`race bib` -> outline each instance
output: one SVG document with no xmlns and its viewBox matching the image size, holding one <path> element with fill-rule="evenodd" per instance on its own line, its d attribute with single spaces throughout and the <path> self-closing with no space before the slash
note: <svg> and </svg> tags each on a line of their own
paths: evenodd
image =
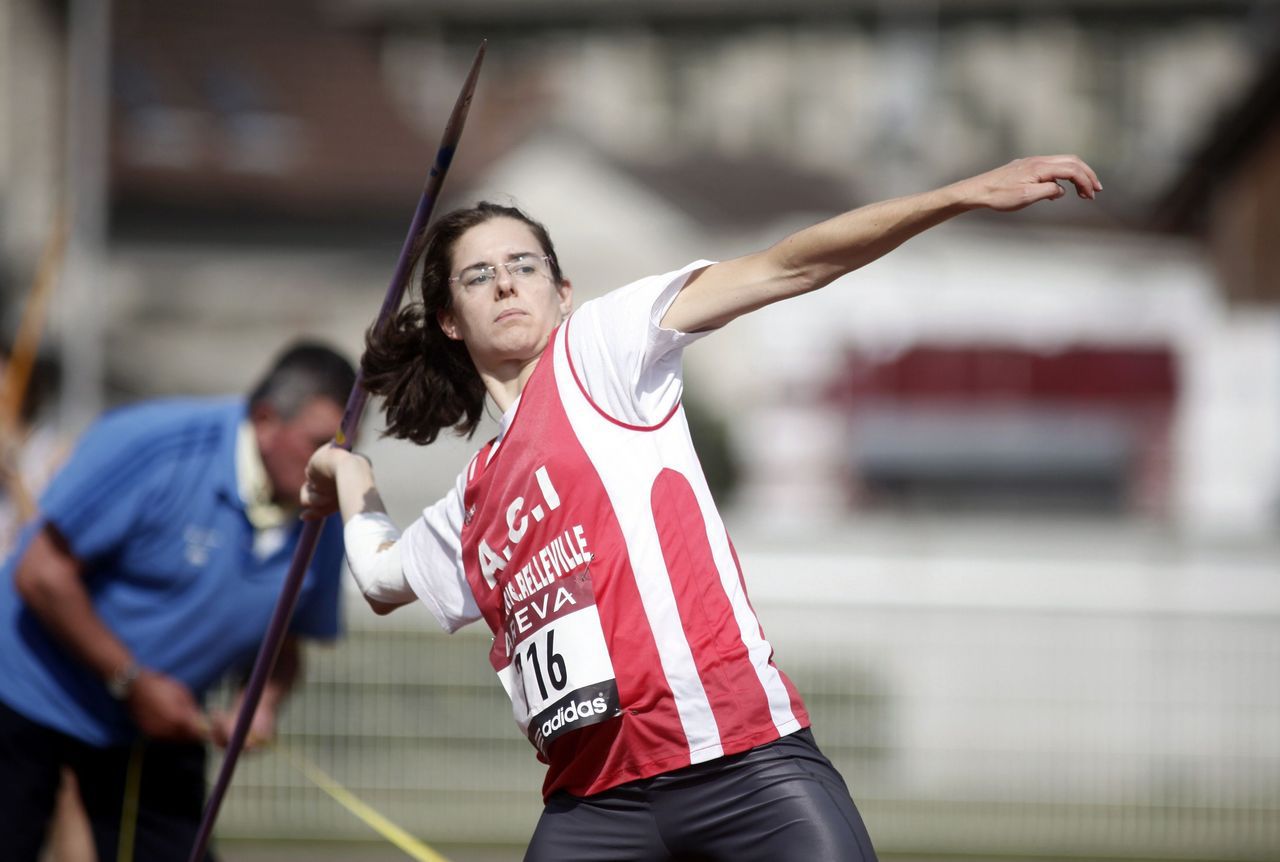
<svg viewBox="0 0 1280 862">
<path fill-rule="evenodd" d="M 494 661 L 499 678 L 511 700 L 516 721 L 535 747 L 545 755 L 549 743 L 571 731 L 608 720 L 619 714 L 619 701 L 615 676 L 602 629 L 589 571 L 585 570 L 563 578 L 550 587 L 513 606 L 507 618 L 504 644 L 495 644 L 495 654 L 505 648 L 501 663 Z"/>
</svg>

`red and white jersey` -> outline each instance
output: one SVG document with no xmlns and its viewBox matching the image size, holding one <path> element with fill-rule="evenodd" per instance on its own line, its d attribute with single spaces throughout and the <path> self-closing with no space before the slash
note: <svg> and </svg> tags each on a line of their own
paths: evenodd
<svg viewBox="0 0 1280 862">
<path fill-rule="evenodd" d="M 515 719 L 549 765 L 544 795 L 563 789 L 579 796 L 758 746 L 809 725 L 808 717 L 790 681 L 772 664 L 772 652 L 747 597 L 734 550 L 706 485 L 680 405 L 680 351 L 694 336 L 662 329 L 657 323 L 697 263 L 677 272 L 645 279 L 584 305 L 557 330 L 495 441 L 476 454 L 454 491 L 405 531 L 404 560 L 409 582 L 448 631 L 482 616 L 496 635 L 490 659 L 512 700 Z"/>
</svg>

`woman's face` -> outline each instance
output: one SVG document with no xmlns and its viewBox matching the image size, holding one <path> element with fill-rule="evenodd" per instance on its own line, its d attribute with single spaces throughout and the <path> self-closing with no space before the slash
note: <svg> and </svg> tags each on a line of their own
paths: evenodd
<svg viewBox="0 0 1280 862">
<path fill-rule="evenodd" d="M 540 355 L 551 332 L 571 310 L 572 290 L 568 281 L 555 284 L 543 249 L 529 226 L 515 218 L 497 217 L 467 230 L 453 245 L 450 268 L 452 307 L 437 313 L 441 328 L 448 337 L 463 341 L 478 369 L 495 371 L 508 362 L 523 363 Z"/>
</svg>

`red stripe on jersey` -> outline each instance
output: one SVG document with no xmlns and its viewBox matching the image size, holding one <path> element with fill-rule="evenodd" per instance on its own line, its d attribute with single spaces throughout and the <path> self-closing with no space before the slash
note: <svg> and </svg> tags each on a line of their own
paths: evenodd
<svg viewBox="0 0 1280 862">
<path fill-rule="evenodd" d="M 810 727 L 811 721 L 798 690 L 787 675 L 775 666 L 773 659 L 772 650 L 769 659 L 769 664 L 775 668 L 788 694 L 792 712 L 802 727 Z M 726 532 L 726 539 L 737 573 L 739 583 L 741 588 L 753 615 L 759 620 L 752 603 L 747 592 L 741 564 L 734 544 Z M 764 639 L 763 625 L 758 623 L 761 638 Z"/>
<path fill-rule="evenodd" d="M 544 797 L 562 788 L 576 795 L 590 795 L 618 784 L 690 765 L 689 749 L 651 629 L 629 563 L 625 563 L 622 572 L 612 566 L 592 566 L 597 606 L 613 659 L 622 713 L 621 719 L 584 728 L 556 739 L 549 752 L 550 767 L 543 788 Z M 606 570 L 615 576 L 595 576 Z M 624 559 L 626 546 L 619 544 Z"/>
<path fill-rule="evenodd" d="M 609 535 L 608 545 L 598 539 L 596 558 L 592 565 L 597 607 L 612 656 L 622 711 L 621 720 L 587 727 L 559 738 L 549 750 L 550 768 L 543 787 L 544 797 L 562 788 L 576 795 L 588 795 L 631 780 L 690 765 L 688 745 L 629 561 L 622 533 L 610 508 L 606 517 L 596 523 L 596 535 Z M 593 471 L 588 478 L 583 470 L 574 477 L 574 497 L 579 500 L 598 489 L 602 499 L 605 491 Z M 664 765 L 655 770 L 655 761 Z"/>
<path fill-rule="evenodd" d="M 651 491 L 652 509 L 663 554 L 672 581 L 682 625 L 723 742 L 740 739 L 772 724 L 768 701 L 742 639 L 734 613 L 725 593 L 707 536 L 705 521 L 693 490 L 686 477 L 671 469 L 664 469 L 655 480 Z"/>
</svg>

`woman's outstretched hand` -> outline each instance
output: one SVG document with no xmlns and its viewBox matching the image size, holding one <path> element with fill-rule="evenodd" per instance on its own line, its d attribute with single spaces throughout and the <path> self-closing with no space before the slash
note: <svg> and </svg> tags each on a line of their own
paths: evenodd
<svg viewBox="0 0 1280 862">
<path fill-rule="evenodd" d="M 1079 197 L 1092 200 L 1103 188 L 1095 172 L 1079 157 L 1072 155 L 1055 155 L 1020 158 L 1000 167 L 960 182 L 956 184 L 967 206 L 988 208 L 999 211 L 1016 211 L 1043 200 L 1053 200 L 1061 197 L 1067 192 L 1062 182 L 1073 184 Z"/>
</svg>

